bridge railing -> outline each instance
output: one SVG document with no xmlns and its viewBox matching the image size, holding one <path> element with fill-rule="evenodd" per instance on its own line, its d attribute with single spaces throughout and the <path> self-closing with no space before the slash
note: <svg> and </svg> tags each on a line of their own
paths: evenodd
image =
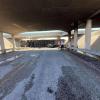
<svg viewBox="0 0 100 100">
<path fill-rule="evenodd" d="M 70 49 L 77 51 L 78 51 L 89 54 L 96 56 L 100 56 L 100 51 L 93 50 L 83 49 L 71 47 Z"/>
</svg>

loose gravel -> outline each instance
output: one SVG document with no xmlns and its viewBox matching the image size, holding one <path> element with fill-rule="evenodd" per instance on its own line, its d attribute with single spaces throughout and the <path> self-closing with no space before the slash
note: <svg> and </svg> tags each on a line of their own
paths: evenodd
<svg viewBox="0 0 100 100">
<path fill-rule="evenodd" d="M 75 75 L 73 70 L 72 70 L 70 66 L 63 66 L 62 68 L 63 76 L 59 78 L 58 85 L 58 89 L 56 93 L 55 92 L 56 98 L 56 100 L 92 100 L 90 95 L 86 90 L 83 86 L 82 88 L 82 86 L 79 80 L 78 81 L 79 78 Z"/>
</svg>

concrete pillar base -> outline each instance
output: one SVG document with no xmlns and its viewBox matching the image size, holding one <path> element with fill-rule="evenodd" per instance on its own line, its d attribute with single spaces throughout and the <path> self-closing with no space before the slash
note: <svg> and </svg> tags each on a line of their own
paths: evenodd
<svg viewBox="0 0 100 100">
<path fill-rule="evenodd" d="M 2 54 L 5 54 L 6 52 L 6 50 L 1 50 Z"/>
</svg>

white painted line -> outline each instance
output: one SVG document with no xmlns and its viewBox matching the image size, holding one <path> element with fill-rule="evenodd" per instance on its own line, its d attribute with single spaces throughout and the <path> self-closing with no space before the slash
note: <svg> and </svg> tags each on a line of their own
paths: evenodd
<svg viewBox="0 0 100 100">
<path fill-rule="evenodd" d="M 40 55 L 36 54 L 33 54 L 29 56 L 33 57 L 38 57 Z"/>
<path fill-rule="evenodd" d="M 22 55 L 17 56 L 17 55 L 13 57 L 12 57 L 0 62 L 0 64 L 2 64 L 13 61 L 18 58 L 22 56 Z"/>
</svg>

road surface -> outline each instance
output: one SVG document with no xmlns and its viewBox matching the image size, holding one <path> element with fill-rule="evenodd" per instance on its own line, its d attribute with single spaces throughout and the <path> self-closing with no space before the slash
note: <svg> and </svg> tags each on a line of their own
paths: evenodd
<svg viewBox="0 0 100 100">
<path fill-rule="evenodd" d="M 15 55 L 22 55 L 20 57 L 8 62 L 4 64 L 4 63 L 0 65 L 1 70 L 2 74 L 0 80 L 0 100 L 100 100 L 100 72 L 91 67 L 80 60 L 81 59 L 72 54 L 66 51 L 59 51 L 55 49 L 51 50 L 47 49 L 49 50 L 40 50 L 20 51 L 11 55 L 10 53 L 9 57 L 13 57 Z M 4 57 L 5 56 L 0 56 L 0 57 Z M 10 70 L 6 69 L 9 68 Z"/>
</svg>

